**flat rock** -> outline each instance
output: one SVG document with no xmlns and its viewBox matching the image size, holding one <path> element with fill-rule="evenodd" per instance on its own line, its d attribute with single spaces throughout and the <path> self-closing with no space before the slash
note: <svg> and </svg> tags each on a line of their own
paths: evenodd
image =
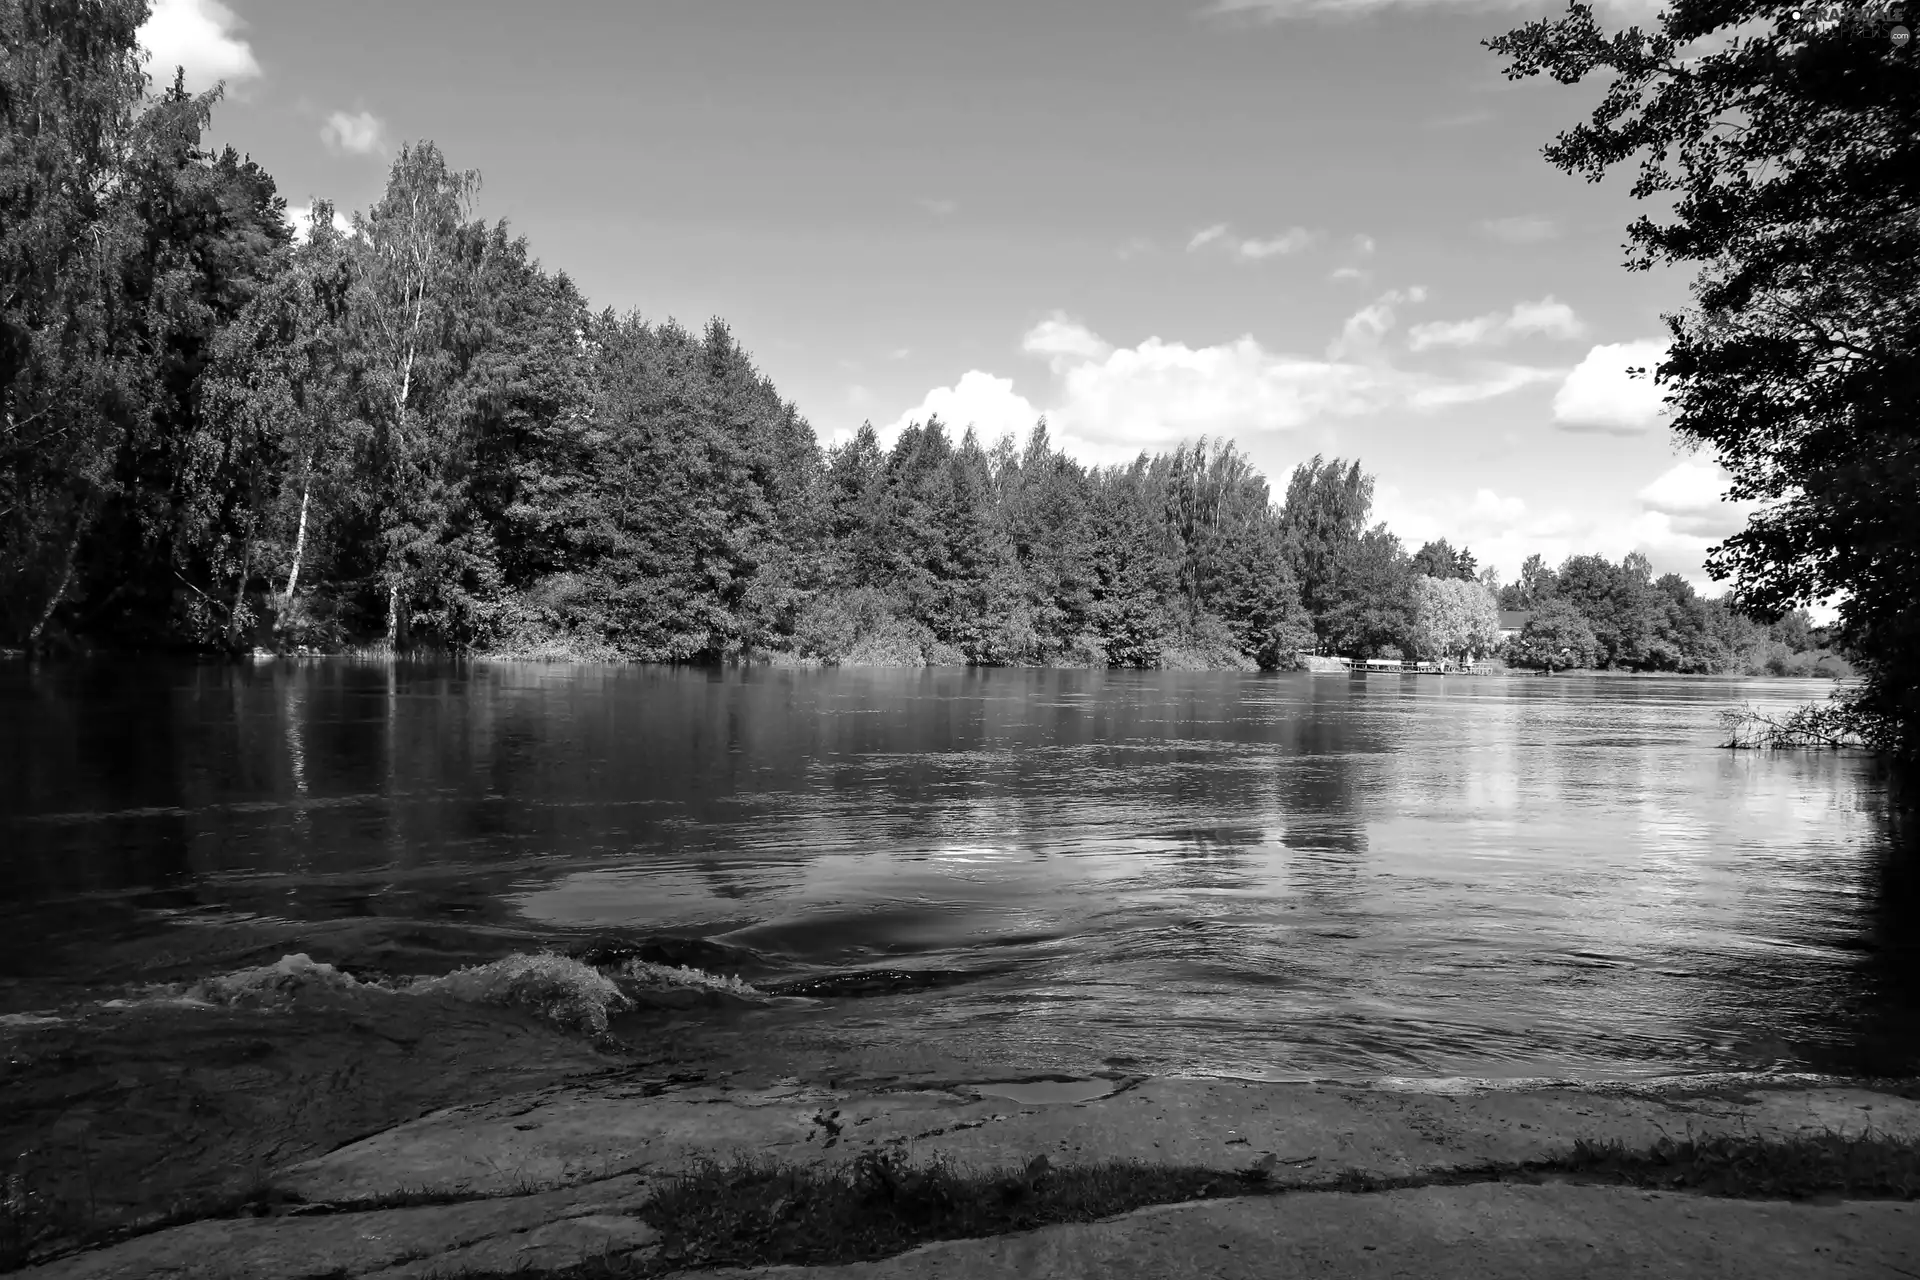
<svg viewBox="0 0 1920 1280">
<path fill-rule="evenodd" d="M 1598 1280 L 1653 1276 L 1703 1280 L 1825 1280 L 1831 1276 L 1910 1277 L 1920 1252 L 1920 1206 L 1880 1202 L 1817 1206 L 1779 1202 L 1734 1201 L 1586 1186 L 1491 1183 L 1364 1194 L 1320 1192 L 1155 1207 L 1103 1222 L 1064 1225 L 993 1239 L 940 1242 L 884 1260 L 841 1266 L 711 1270 L 678 1274 L 689 1280 L 986 1280 L 1004 1277 L 1046 1277 L 1050 1280 L 1182 1280 L 1187 1277 L 1233 1280 L 1291 1276 L 1354 1280 L 1419 1277 L 1423 1280 Z"/>
<path fill-rule="evenodd" d="M 1539 1160 L 1564 1153 L 1577 1137 L 1645 1147 L 1668 1135 L 1736 1133 L 1770 1137 L 1873 1130 L 1920 1137 L 1920 1103 L 1858 1089 L 1810 1089 L 1691 1097 L 1557 1088 L 1442 1093 L 1158 1077 L 1114 1082 L 1115 1093 L 1093 1101 L 1019 1105 L 954 1081 L 876 1093 L 835 1090 L 795 1083 L 755 1091 L 703 1086 L 650 1095 L 646 1086 L 574 1085 L 432 1114 L 282 1171 L 275 1184 L 309 1201 L 366 1198 L 409 1188 L 483 1194 L 604 1177 L 620 1172 L 677 1170 L 698 1159 L 764 1155 L 805 1164 L 839 1161 L 876 1146 L 904 1147 L 916 1160 L 939 1156 L 973 1166 L 1021 1164 L 1038 1152 L 1080 1161 L 1124 1158 L 1233 1168 L 1270 1153 L 1286 1164 L 1289 1180 L 1307 1185 L 1342 1170 L 1395 1178 L 1433 1170 Z"/>
<path fill-rule="evenodd" d="M 932 1081 L 852 1092 L 789 1079 L 753 1089 L 600 1078 L 442 1110 L 276 1171 L 273 1185 L 297 1199 L 336 1207 L 419 1193 L 486 1198 L 439 1206 L 199 1221 L 47 1265 L 27 1274 L 73 1280 L 169 1277 L 422 1276 L 544 1267 L 650 1247 L 653 1232 L 633 1216 L 649 1182 L 705 1159 L 768 1157 L 817 1166 L 883 1147 L 972 1167 L 1022 1165 L 1044 1153 L 1057 1165 L 1126 1158 L 1233 1170 L 1272 1155 L 1279 1195 L 1158 1209 L 1099 1224 L 1054 1228 L 995 1241 L 936 1245 L 864 1269 L 821 1269 L 826 1276 L 1205 1275 L 1288 1274 L 1278 1258 L 1318 1275 L 1623 1275 L 1672 1251 L 1690 1271 L 1654 1265 L 1661 1275 L 1814 1275 L 1837 1259 L 1895 1257 L 1872 1231 L 1920 1252 L 1920 1208 L 1879 1203 L 1830 1207 L 1713 1200 L 1584 1186 L 1479 1184 L 1354 1195 L 1315 1189 L 1353 1172 L 1394 1179 L 1563 1156 L 1578 1137 L 1644 1148 L 1664 1137 L 1878 1132 L 1920 1139 L 1920 1102 L 1854 1087 L 1687 1093 L 1557 1088 L 1439 1092 L 1171 1078 L 1106 1080 L 1107 1096 L 1085 1101 L 1069 1080 L 1027 1095 L 1062 1099 L 1022 1106 L 976 1088 L 1005 1082 Z M 1184 1249 L 1204 1260 L 1174 1265 Z"/>
<path fill-rule="evenodd" d="M 443 1266 L 508 1270 L 529 1264 L 562 1265 L 606 1252 L 632 1252 L 651 1241 L 652 1230 L 626 1213 L 643 1202 L 646 1184 L 635 1178 L 621 1178 L 562 1190 L 442 1205 L 291 1216 L 203 1220 L 28 1269 L 22 1275 L 47 1280 L 143 1280 L 147 1277 L 201 1280 L 278 1280 L 321 1275 L 400 1277 L 426 1276 Z"/>
</svg>

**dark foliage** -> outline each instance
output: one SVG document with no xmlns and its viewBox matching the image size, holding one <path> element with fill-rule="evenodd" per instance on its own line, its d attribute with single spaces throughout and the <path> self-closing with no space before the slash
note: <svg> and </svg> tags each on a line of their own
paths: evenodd
<svg viewBox="0 0 1920 1280">
<path fill-rule="evenodd" d="M 1569 85 L 1600 74 L 1611 80 L 1589 122 L 1563 133 L 1545 152 L 1551 164 L 1592 180 L 1637 159 L 1634 195 L 1671 205 L 1665 222 L 1645 215 L 1630 226 L 1630 268 L 1698 263 L 1693 309 L 1666 318 L 1673 342 L 1656 379 L 1667 387 L 1675 433 L 1713 451 L 1732 476 L 1731 497 L 1763 504 L 1745 527 L 1711 552 L 1709 567 L 1757 617 L 1774 620 L 1814 601 L 1838 597 L 1840 640 L 1865 677 L 1842 704 L 1859 734 L 1910 758 L 1920 751 L 1920 612 L 1912 585 L 1920 571 L 1920 441 L 1914 407 L 1920 394 L 1920 52 L 1892 40 L 1893 5 L 1878 2 L 1801 8 L 1785 0 L 1673 0 L 1651 28 L 1604 33 L 1586 3 L 1488 42 L 1516 79 L 1545 73 Z M 1630 630 L 1617 637 L 1629 652 L 1637 638 Z"/>
</svg>

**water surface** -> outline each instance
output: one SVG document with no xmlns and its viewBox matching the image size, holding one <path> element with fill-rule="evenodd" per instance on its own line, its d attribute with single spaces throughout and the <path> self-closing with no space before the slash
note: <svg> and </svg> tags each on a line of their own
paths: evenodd
<svg viewBox="0 0 1920 1280">
<path fill-rule="evenodd" d="M 993 670 L 721 671 L 488 663 L 444 668 L 307 661 L 248 665 L 112 663 L 0 668 L 0 867 L 11 889 L 0 962 L 24 963 L 50 930 L 123 929 L 131 911 L 182 927 L 226 913 L 301 920 L 387 915 L 500 922 L 571 934 L 670 932 L 732 941 L 799 965 L 978 970 L 975 980 L 890 997 L 825 1003 L 818 1012 L 855 1044 L 947 1043 L 1032 1068 L 1121 1067 L 1267 1077 L 1489 1076 L 1618 1079 L 1733 1069 L 1907 1075 L 1920 1060 L 1920 966 L 1912 941 L 1920 888 L 1872 764 L 1847 754 L 1734 753 L 1717 748 L 1723 706 L 1824 697 L 1825 683 L 1604 677 L 1442 678 Z"/>
</svg>

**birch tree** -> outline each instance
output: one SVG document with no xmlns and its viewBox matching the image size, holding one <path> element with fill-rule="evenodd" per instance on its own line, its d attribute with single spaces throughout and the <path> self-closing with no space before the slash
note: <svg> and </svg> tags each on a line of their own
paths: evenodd
<svg viewBox="0 0 1920 1280">
<path fill-rule="evenodd" d="M 386 597 L 387 641 L 395 647 L 406 644 L 409 597 L 430 560 L 451 506 L 444 491 L 460 462 L 460 375 L 473 343 L 467 306 L 485 233 L 469 221 L 479 174 L 451 171 L 433 142 L 405 145 L 392 167 L 384 199 L 365 215 L 355 214 L 352 248 L 356 267 L 351 306 L 358 345 L 358 381 L 363 444 L 377 485 L 381 551 L 379 579 Z"/>
</svg>

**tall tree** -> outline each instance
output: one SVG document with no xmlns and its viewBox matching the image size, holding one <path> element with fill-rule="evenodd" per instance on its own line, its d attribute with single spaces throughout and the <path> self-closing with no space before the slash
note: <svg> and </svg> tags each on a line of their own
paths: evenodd
<svg viewBox="0 0 1920 1280">
<path fill-rule="evenodd" d="M 120 267 L 139 233 L 121 181 L 147 83 L 136 33 L 148 15 L 145 0 L 0 0 L 0 118 L 8 144 L 0 150 L 0 594 L 12 634 L 36 645 L 72 588 L 80 548 L 113 482 L 113 458 L 130 421 L 141 411 L 146 379 L 125 313 Z"/>
<path fill-rule="evenodd" d="M 1715 578 L 1731 577 L 1740 603 L 1769 618 L 1838 594 L 1841 631 L 1865 665 L 1866 682 L 1851 698 L 1850 713 L 1867 739 L 1906 758 L 1920 757 L 1920 609 L 1912 587 L 1920 569 L 1920 443 L 1912 408 L 1920 396 L 1920 82 L 1914 45 L 1892 41 L 1893 8 L 1882 4 L 1798 6 L 1783 0 L 1671 0 L 1651 28 L 1605 33 L 1586 3 L 1488 42 L 1516 79 L 1546 73 L 1566 84 L 1604 73 L 1612 80 L 1589 122 L 1565 132 L 1545 150 L 1550 163 L 1593 180 L 1637 157 L 1635 196 L 1671 202 L 1666 221 L 1644 215 L 1630 227 L 1631 267 L 1698 263 L 1694 307 L 1665 318 L 1673 341 L 1655 376 L 1667 389 L 1675 433 L 1713 451 L 1732 476 L 1731 497 L 1760 504 L 1747 526 L 1710 553 Z"/>
<path fill-rule="evenodd" d="M 462 378 L 477 335 L 469 331 L 483 232 L 470 225 L 472 200 L 480 181 L 477 173 L 452 171 L 433 142 L 404 145 L 391 170 L 385 196 L 367 214 L 354 217 L 356 265 L 352 311 L 356 322 L 366 458 L 376 484 L 373 510 L 380 538 L 378 578 L 386 599 L 386 635 L 391 645 L 407 642 L 410 599 L 432 564 L 455 499 L 447 490 L 457 480 L 468 442 L 463 437 Z"/>
<path fill-rule="evenodd" d="M 122 261 L 121 282 L 131 340 L 142 356 L 143 410 L 130 418 L 116 450 L 114 478 L 90 543 L 85 574 L 103 589 L 86 614 L 93 635 L 135 643 L 163 642 L 173 637 L 237 646 L 255 617 L 251 601 L 263 567 L 263 517 L 278 483 L 278 425 L 206 414 L 206 376 L 225 331 L 283 273 L 291 231 L 272 177 L 229 147 L 216 154 L 202 144 L 219 91 L 190 95 L 179 77 L 142 115 L 123 172 L 123 192 L 140 235 Z"/>
<path fill-rule="evenodd" d="M 1310 461 L 1297 466 L 1291 475 L 1280 521 L 1288 558 L 1305 607 L 1318 618 L 1332 606 L 1331 594 L 1341 556 L 1359 542 L 1366 529 L 1373 499 L 1374 478 L 1363 474 L 1357 460 L 1350 463 L 1315 455 Z"/>
<path fill-rule="evenodd" d="M 1399 541 L 1382 523 L 1340 550 L 1328 592 L 1329 605 L 1314 621 L 1324 646 L 1353 658 L 1372 658 L 1410 646 L 1414 616 L 1413 583 L 1416 576 Z"/>
</svg>

